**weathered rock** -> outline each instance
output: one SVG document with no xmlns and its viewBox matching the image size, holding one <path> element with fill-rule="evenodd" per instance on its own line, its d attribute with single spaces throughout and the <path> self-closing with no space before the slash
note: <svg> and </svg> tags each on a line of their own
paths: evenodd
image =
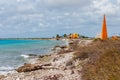
<svg viewBox="0 0 120 80">
<path fill-rule="evenodd" d="M 24 66 L 22 66 L 15 70 L 18 72 L 28 72 L 37 70 L 42 69 L 42 66 L 41 65 L 31 64 L 24 64 Z"/>
<path fill-rule="evenodd" d="M 29 72 L 41 69 L 46 69 L 51 67 L 51 63 L 46 63 L 41 65 L 39 64 L 26 64 L 25 62 L 24 66 L 22 66 L 17 69 L 16 70 L 16 71 L 21 73 L 22 72 Z"/>
<path fill-rule="evenodd" d="M 61 49 L 69 48 L 67 46 L 60 46 Z"/>
<path fill-rule="evenodd" d="M 45 76 L 44 75 L 42 79 L 45 80 L 61 80 L 59 78 L 64 76 L 61 74 L 57 74 L 55 75 Z"/>
<path fill-rule="evenodd" d="M 38 55 L 34 54 L 27 54 L 32 57 L 36 57 Z"/>
<path fill-rule="evenodd" d="M 5 76 L 4 75 L 0 75 L 0 79 L 5 78 Z"/>
</svg>

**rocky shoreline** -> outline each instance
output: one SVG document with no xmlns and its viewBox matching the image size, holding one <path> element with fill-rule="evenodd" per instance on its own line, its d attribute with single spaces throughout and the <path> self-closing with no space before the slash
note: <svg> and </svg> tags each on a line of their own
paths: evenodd
<svg viewBox="0 0 120 80">
<path fill-rule="evenodd" d="M 36 62 L 37 63 L 31 64 L 25 63 L 25 64 L 17 69 L 15 70 L 18 72 L 11 74 L 13 73 L 10 73 L 6 75 L 2 75 L 0 76 L 0 80 L 81 80 L 81 77 L 82 73 L 81 75 L 82 66 L 79 64 L 83 64 L 89 59 L 80 60 L 74 59 L 74 54 L 76 51 L 75 52 L 74 47 L 81 46 L 86 46 L 92 42 L 92 40 L 81 40 L 77 39 L 79 40 L 69 40 L 69 45 L 67 46 L 55 46 L 53 49 L 53 53 L 48 55 L 45 55 L 37 56 L 38 58 Z"/>
</svg>

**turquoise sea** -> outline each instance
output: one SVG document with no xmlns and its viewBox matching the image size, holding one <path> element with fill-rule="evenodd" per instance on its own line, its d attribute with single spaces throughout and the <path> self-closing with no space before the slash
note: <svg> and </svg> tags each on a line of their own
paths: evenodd
<svg viewBox="0 0 120 80">
<path fill-rule="evenodd" d="M 55 46 L 55 45 L 59 45 L 64 44 L 62 41 L 50 40 L 0 40 L 0 74 L 4 74 L 9 72 L 14 71 L 14 69 L 22 65 L 28 61 L 30 60 L 27 60 L 29 56 L 27 55 L 30 54 L 36 54 L 38 55 L 47 54 L 51 52 L 51 48 Z"/>
</svg>

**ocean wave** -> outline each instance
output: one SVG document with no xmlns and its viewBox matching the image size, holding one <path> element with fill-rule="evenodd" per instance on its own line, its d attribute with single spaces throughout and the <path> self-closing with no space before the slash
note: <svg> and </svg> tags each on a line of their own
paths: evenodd
<svg viewBox="0 0 120 80">
<path fill-rule="evenodd" d="M 16 72 L 14 67 L 8 66 L 0 66 L 0 74 L 5 75 L 7 75 L 9 73 L 15 73 Z"/>
<path fill-rule="evenodd" d="M 26 63 L 35 63 L 37 61 L 38 57 L 38 55 L 34 54 L 22 54 L 21 57 L 23 57 Z"/>
<path fill-rule="evenodd" d="M 6 75 L 8 73 L 14 72 L 14 67 L 8 66 L 0 66 L 0 74 Z"/>
<path fill-rule="evenodd" d="M 10 71 L 14 70 L 14 67 L 8 66 L 1 66 L 0 69 L 0 71 Z"/>
<path fill-rule="evenodd" d="M 24 58 L 29 58 L 31 56 L 23 54 L 20 56 Z"/>
<path fill-rule="evenodd" d="M 39 55 L 33 54 L 23 54 L 20 56 L 26 59 L 27 58 L 34 58 L 38 56 Z"/>
</svg>

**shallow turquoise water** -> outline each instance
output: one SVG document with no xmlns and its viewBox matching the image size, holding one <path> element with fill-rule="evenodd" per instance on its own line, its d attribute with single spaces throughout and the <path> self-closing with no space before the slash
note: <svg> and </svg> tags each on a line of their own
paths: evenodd
<svg viewBox="0 0 120 80">
<path fill-rule="evenodd" d="M 62 41 L 48 40 L 0 40 L 0 73 L 5 73 L 13 70 L 17 67 L 21 65 L 26 62 L 25 55 L 30 54 L 39 54 L 37 55 L 44 54 L 49 54 L 47 53 L 51 52 L 51 48 L 55 46 L 56 45 L 60 45 L 64 43 Z"/>
</svg>

